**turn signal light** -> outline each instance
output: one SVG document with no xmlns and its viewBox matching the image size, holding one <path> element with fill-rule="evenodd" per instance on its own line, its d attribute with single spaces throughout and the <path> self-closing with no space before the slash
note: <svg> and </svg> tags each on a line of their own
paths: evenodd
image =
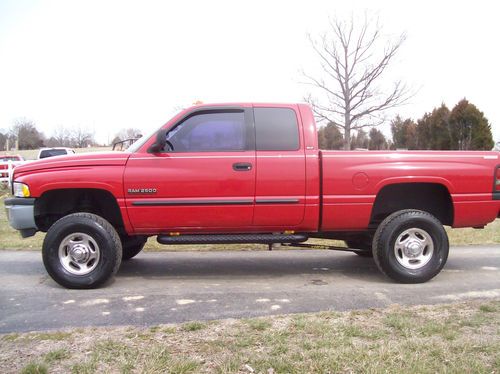
<svg viewBox="0 0 500 374">
<path fill-rule="evenodd" d="M 500 167 L 497 167 L 496 172 L 495 186 L 495 190 L 498 192 L 500 192 Z"/>
<path fill-rule="evenodd" d="M 26 184 L 18 182 L 14 182 L 13 185 L 13 195 L 16 197 L 23 197 L 25 198 L 30 197 L 30 192 L 29 188 Z"/>
</svg>

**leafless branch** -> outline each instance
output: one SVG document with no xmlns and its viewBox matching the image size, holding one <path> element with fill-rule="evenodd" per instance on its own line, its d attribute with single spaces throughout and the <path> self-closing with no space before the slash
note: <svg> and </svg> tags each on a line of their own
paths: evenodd
<svg viewBox="0 0 500 374">
<path fill-rule="evenodd" d="M 314 98 L 311 94 L 306 98 L 318 120 L 332 122 L 344 132 L 344 149 L 350 149 L 351 130 L 359 130 L 366 127 L 377 127 L 385 120 L 383 113 L 388 110 L 406 103 L 412 95 L 408 87 L 400 81 L 396 81 L 390 90 L 384 90 L 379 86 L 385 73 L 400 49 L 406 38 L 404 34 L 394 41 L 384 41 L 382 30 L 378 22 L 372 20 L 365 15 L 364 20 L 356 21 L 353 16 L 348 22 L 335 19 L 329 21 L 330 30 L 318 39 L 308 36 L 313 49 L 318 57 L 323 76 L 314 76 L 310 74 L 303 73 L 305 84 L 309 85 L 315 93 Z"/>
</svg>

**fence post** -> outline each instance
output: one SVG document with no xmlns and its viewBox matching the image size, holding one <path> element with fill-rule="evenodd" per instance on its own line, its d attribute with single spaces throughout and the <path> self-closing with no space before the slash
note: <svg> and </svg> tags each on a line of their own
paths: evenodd
<svg viewBox="0 0 500 374">
<path fill-rule="evenodd" d="M 8 188 L 10 189 L 12 188 L 12 184 L 13 170 L 13 165 L 11 160 L 9 160 L 7 161 L 8 167 L 7 166 L 8 174 L 8 182 L 7 180 Z"/>
</svg>

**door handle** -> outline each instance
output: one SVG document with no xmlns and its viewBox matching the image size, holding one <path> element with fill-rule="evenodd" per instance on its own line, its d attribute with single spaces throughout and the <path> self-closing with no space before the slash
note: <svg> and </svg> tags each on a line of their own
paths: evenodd
<svg viewBox="0 0 500 374">
<path fill-rule="evenodd" d="M 234 163 L 233 166 L 233 170 L 238 171 L 249 171 L 252 169 L 252 165 L 251 163 L 247 163 L 242 162 L 238 163 Z"/>
</svg>

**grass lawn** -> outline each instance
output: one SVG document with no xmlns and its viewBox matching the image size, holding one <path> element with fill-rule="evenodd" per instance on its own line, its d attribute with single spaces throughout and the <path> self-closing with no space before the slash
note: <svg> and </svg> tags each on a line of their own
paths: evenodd
<svg viewBox="0 0 500 374">
<path fill-rule="evenodd" d="M 0 358 L 4 373 L 44 373 L 48 372 L 99 373 L 103 372 L 126 373 L 354 373 L 500 373 L 500 301 L 472 301 L 445 305 L 408 307 L 392 306 L 386 309 L 279 316 L 244 320 L 228 320 L 205 322 L 190 322 L 178 325 L 163 325 L 147 328 L 131 327 L 78 329 L 38 333 L 11 334 L 0 336 Z"/>
</svg>

